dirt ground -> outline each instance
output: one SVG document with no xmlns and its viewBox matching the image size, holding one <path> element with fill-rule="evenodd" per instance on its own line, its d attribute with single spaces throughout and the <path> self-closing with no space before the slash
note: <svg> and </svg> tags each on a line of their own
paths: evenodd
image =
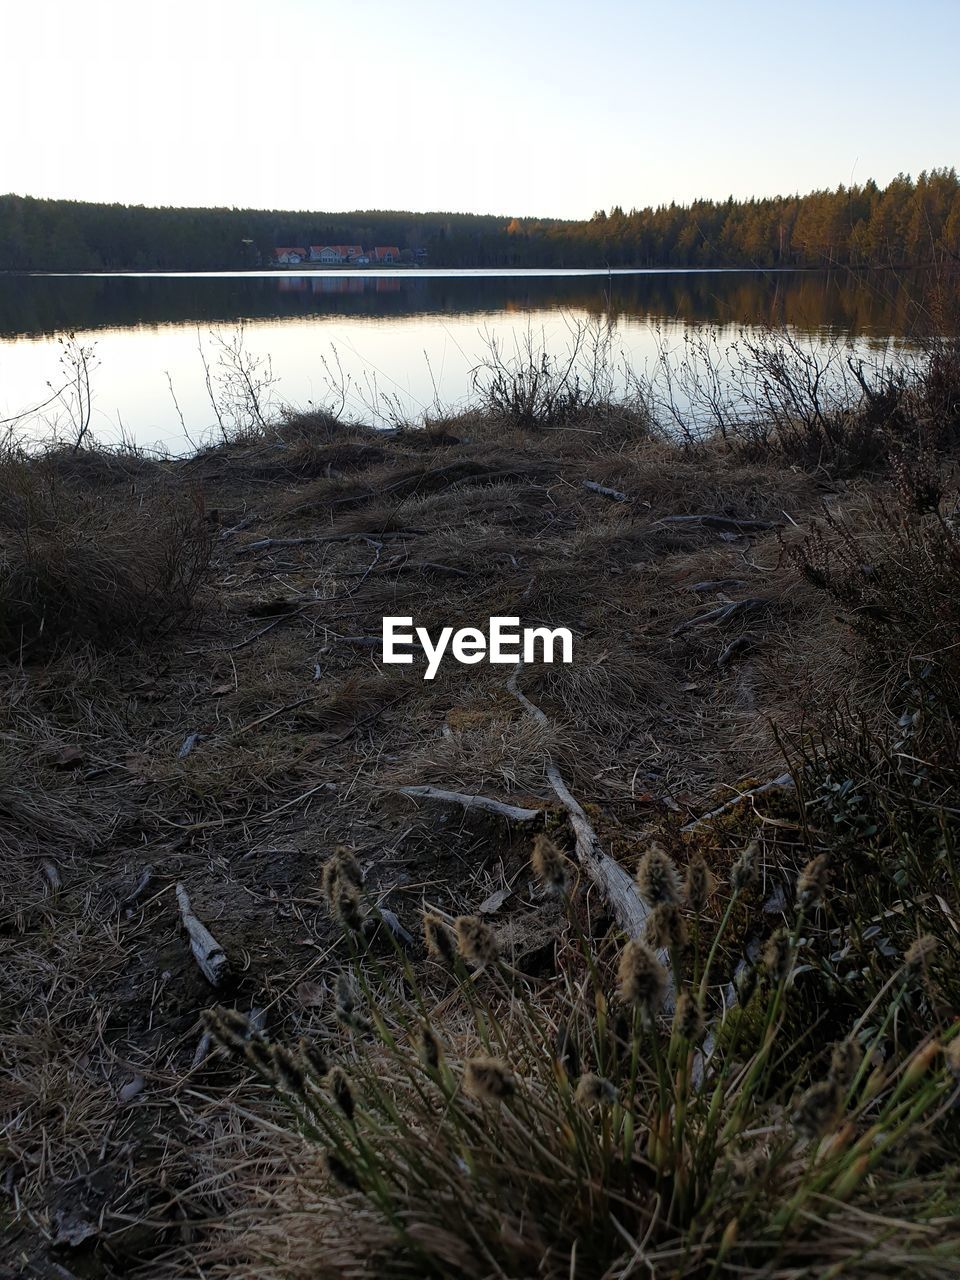
<svg viewBox="0 0 960 1280">
<path fill-rule="evenodd" d="M 411 800 L 397 788 L 423 784 L 551 812 L 558 806 L 543 773 L 552 758 L 612 853 L 627 863 L 644 833 L 672 831 L 785 768 L 770 720 L 789 727 L 809 686 L 842 684 L 847 657 L 828 605 L 789 567 L 782 548 L 824 508 L 858 501 L 843 485 L 776 465 L 694 453 L 615 429 L 491 437 L 479 417 L 382 435 L 314 419 L 286 439 L 211 449 L 193 459 L 83 478 L 111 501 L 133 501 L 153 486 L 196 495 L 212 545 L 211 560 L 189 621 L 134 647 L 72 645 L 3 665 L 1 758 L 3 1142 L 0 1176 L 4 1275 L 48 1278 L 157 1274 L 165 1258 L 191 1256 L 201 1226 L 224 1211 L 207 1157 L 228 1103 L 260 1104 L 202 1038 L 201 1012 L 217 1001 L 257 1010 L 267 1026 L 308 1034 L 327 1024 L 332 927 L 320 902 L 320 865 L 337 844 L 353 849 L 380 901 L 415 936 L 424 904 L 486 913 L 529 969 L 549 934 L 549 920 L 526 890 L 530 830 L 449 805 Z M 445 662 L 434 682 L 423 681 L 423 665 L 384 668 L 379 659 L 383 615 L 412 615 L 417 626 L 483 626 L 493 613 L 574 631 L 574 664 L 525 667 L 518 686 L 547 716 L 549 728 L 533 721 L 507 687 L 510 668 Z M 230 976 L 217 992 L 201 974 L 179 920 L 177 884 L 227 954 Z"/>
</svg>

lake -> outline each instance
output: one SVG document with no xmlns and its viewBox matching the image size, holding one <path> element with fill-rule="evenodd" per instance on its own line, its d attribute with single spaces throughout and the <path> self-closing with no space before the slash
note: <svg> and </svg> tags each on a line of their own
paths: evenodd
<svg viewBox="0 0 960 1280">
<path fill-rule="evenodd" d="M 399 415 L 416 419 L 435 408 L 464 406 L 471 394 L 471 375 L 494 339 L 508 357 L 527 341 L 555 356 L 566 352 L 578 325 L 608 318 L 615 324 L 615 353 L 641 374 L 652 372 L 662 355 L 678 360 L 685 334 L 701 326 L 716 327 L 719 342 L 733 341 L 741 328 L 787 324 L 803 343 L 814 348 L 840 339 L 858 347 L 887 348 L 913 332 L 916 289 L 887 273 L 730 271 L 378 270 L 229 273 L 0 276 L 0 420 L 23 416 L 19 429 L 35 435 L 67 427 L 69 390 L 55 398 L 70 373 L 61 366 L 70 334 L 90 352 L 92 428 L 102 441 L 116 441 L 123 433 L 141 444 L 180 452 L 208 438 L 216 424 L 207 377 L 216 389 L 231 359 L 226 350 L 241 334 L 245 358 L 257 361 L 265 402 L 302 407 L 344 402 L 344 413 L 381 423 Z"/>
</svg>

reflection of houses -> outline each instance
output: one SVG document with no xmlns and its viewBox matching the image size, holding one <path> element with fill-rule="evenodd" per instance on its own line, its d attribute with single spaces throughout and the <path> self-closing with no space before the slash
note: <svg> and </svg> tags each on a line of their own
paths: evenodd
<svg viewBox="0 0 960 1280">
<path fill-rule="evenodd" d="M 309 250 L 309 260 L 329 265 L 355 262 L 363 256 L 362 245 L 310 245 Z"/>
<path fill-rule="evenodd" d="M 274 251 L 274 258 L 276 262 L 286 265 L 296 265 L 306 260 L 307 256 L 306 250 L 302 247 L 277 247 Z"/>
<path fill-rule="evenodd" d="M 371 262 L 384 265 L 398 262 L 400 257 L 400 251 L 398 247 L 394 246 L 379 246 L 369 250 L 369 255 Z"/>
</svg>

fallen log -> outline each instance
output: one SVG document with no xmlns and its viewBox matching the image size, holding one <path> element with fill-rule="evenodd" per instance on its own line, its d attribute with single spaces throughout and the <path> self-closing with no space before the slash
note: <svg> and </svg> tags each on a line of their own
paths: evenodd
<svg viewBox="0 0 960 1280">
<path fill-rule="evenodd" d="M 546 777 L 566 812 L 574 835 L 576 856 L 585 873 L 598 888 L 621 928 L 633 939 L 642 936 L 649 913 L 632 877 L 602 849 L 600 842 L 584 810 L 572 794 L 555 765 L 549 759 L 546 764 Z M 523 665 L 520 661 L 505 687 L 539 725 L 549 728 L 550 723 L 546 715 L 519 690 L 517 682 Z"/>
<path fill-rule="evenodd" d="M 214 987 L 221 985 L 229 972 L 229 964 L 224 950 L 202 922 L 193 913 L 189 897 L 183 884 L 179 882 L 176 886 L 176 896 L 181 918 L 181 923 L 189 938 L 192 952 L 202 973 Z"/>
<path fill-rule="evenodd" d="M 768 599 L 754 597 L 722 605 L 687 620 L 679 625 L 671 632 L 671 636 L 675 637 L 694 627 L 713 623 L 719 625 L 726 622 L 739 615 L 759 612 L 771 606 L 773 602 Z"/>
<path fill-rule="evenodd" d="M 586 489 L 599 495 L 621 503 L 629 502 L 631 500 L 628 495 L 620 491 L 589 480 L 583 480 L 580 485 Z"/>
<path fill-rule="evenodd" d="M 777 778 L 737 794 L 734 798 L 699 818 L 683 826 L 680 830 L 685 833 L 698 830 L 745 800 L 750 799 L 775 789 L 791 789 L 795 786 L 791 773 L 784 773 Z"/>
<path fill-rule="evenodd" d="M 784 522 L 749 518 L 736 518 L 713 514 L 688 514 L 662 517 L 657 523 L 661 524 L 694 526 L 721 532 L 743 533 L 764 531 L 783 526 Z"/>
<path fill-rule="evenodd" d="M 510 805 L 485 796 L 455 792 L 429 786 L 405 786 L 395 789 L 398 793 L 413 798 L 444 804 L 456 805 L 469 812 L 480 812 L 520 824 L 534 823 L 542 818 L 542 811 Z"/>
</svg>

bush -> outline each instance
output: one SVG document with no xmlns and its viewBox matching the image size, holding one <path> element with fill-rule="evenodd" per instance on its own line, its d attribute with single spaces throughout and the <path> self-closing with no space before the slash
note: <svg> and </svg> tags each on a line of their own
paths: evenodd
<svg viewBox="0 0 960 1280">
<path fill-rule="evenodd" d="M 278 1267 L 283 1275 L 604 1277 L 623 1274 L 640 1258 L 651 1277 L 769 1276 L 806 1273 L 881 1276 L 950 1276 L 960 1239 L 957 1198 L 930 1128 L 955 1097 L 960 1047 L 952 1029 L 904 1044 L 897 1029 L 897 1012 L 928 979 L 934 944 L 923 940 L 889 961 L 882 994 L 839 1029 L 834 1046 L 790 1030 L 819 953 L 830 946 L 827 858 L 813 858 L 797 878 L 785 925 L 769 938 L 757 965 L 744 970 L 739 1009 L 718 998 L 727 977 L 731 921 L 761 875 L 761 846 L 748 845 L 733 868 L 718 924 L 712 874 L 694 856 L 682 888 L 670 859 L 654 845 L 641 862 L 637 881 L 652 910 L 647 942 L 590 938 L 572 867 L 557 848 L 541 837 L 533 861 L 544 892 L 559 895 L 567 917 L 555 976 L 536 993 L 499 954 L 491 926 L 478 919 L 425 917 L 425 937 L 450 989 L 442 1001 L 448 1027 L 454 1002 L 460 1002 L 463 1029 L 442 1041 L 431 1021 L 431 997 L 404 960 L 405 984 L 399 991 L 365 941 L 380 922 L 376 908 L 359 894 L 357 866 L 341 855 L 330 861 L 323 878 L 331 909 L 343 925 L 349 957 L 337 984 L 337 1013 L 353 1048 L 305 1044 L 296 1052 L 269 1042 L 234 1010 L 214 1011 L 213 1034 L 278 1091 L 305 1138 L 323 1152 L 328 1185 L 311 1203 L 316 1236 L 304 1235 Z"/>
<path fill-rule="evenodd" d="M 210 546 L 199 503 L 170 497 L 158 489 L 139 491 L 137 485 L 111 483 L 107 489 L 99 481 L 103 469 L 81 451 L 72 470 L 58 453 L 49 466 L 43 457 L 33 458 L 11 453 L 0 461 L 0 650 L 9 655 L 35 656 L 72 643 L 117 645 L 172 626 L 188 612 L 209 557 Z"/>
</svg>

